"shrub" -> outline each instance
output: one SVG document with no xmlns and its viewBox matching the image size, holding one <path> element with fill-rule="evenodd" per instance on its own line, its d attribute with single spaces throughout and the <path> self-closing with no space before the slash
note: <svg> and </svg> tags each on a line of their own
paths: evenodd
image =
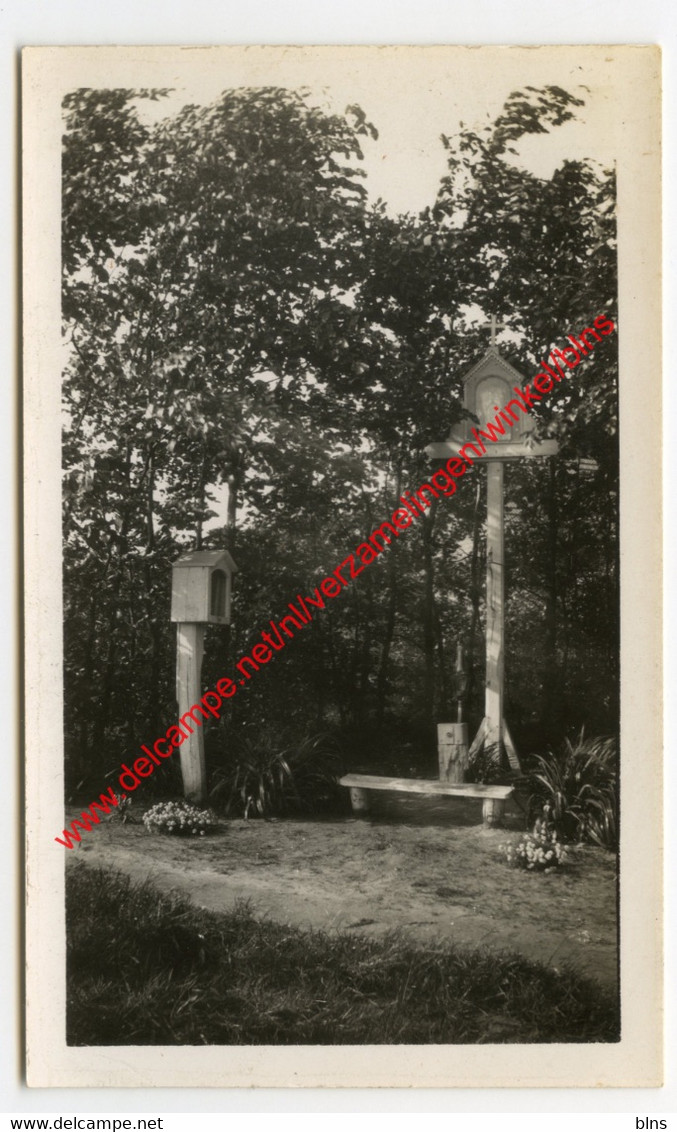
<svg viewBox="0 0 677 1132">
<path fill-rule="evenodd" d="M 215 782 L 210 794 L 211 801 L 224 805 L 226 812 L 240 814 L 246 818 L 252 815 L 263 817 L 281 815 L 291 810 L 311 812 L 330 806 L 337 799 L 337 780 L 341 772 L 338 747 L 331 737 L 321 734 L 306 737 L 295 743 L 266 734 L 255 739 L 240 737 L 234 742 L 228 765 L 215 773 Z"/>
<path fill-rule="evenodd" d="M 543 817 L 536 820 L 532 833 L 524 835 L 517 844 L 512 843 L 498 847 L 504 852 L 506 861 L 510 867 L 536 871 L 549 872 L 558 867 L 566 858 L 565 850 L 557 838 L 557 833 L 549 818 L 549 808 L 546 804 Z"/>
<path fill-rule="evenodd" d="M 582 731 L 575 744 L 567 740 L 558 752 L 532 756 L 532 766 L 522 783 L 530 793 L 529 802 L 530 814 L 542 811 L 544 804 L 549 806 L 551 819 L 559 835 L 566 841 L 588 841 L 613 850 L 618 846 L 618 773 L 616 744 L 613 739 L 600 737 L 586 740 Z"/>
<path fill-rule="evenodd" d="M 501 748 L 496 744 L 481 746 L 470 758 L 465 773 L 465 781 L 470 783 L 491 784 L 506 784 L 512 782 L 515 776 L 513 771 L 505 766 Z"/>
<path fill-rule="evenodd" d="M 200 809 L 184 801 L 170 801 L 156 804 L 143 815 L 143 824 L 149 833 L 164 833 L 177 836 L 203 836 L 217 824 L 214 817 L 209 811 Z"/>
<path fill-rule="evenodd" d="M 113 808 L 105 820 L 108 822 L 125 824 L 129 818 L 133 800 L 130 796 L 121 795 L 114 792 L 115 803 Z"/>
</svg>

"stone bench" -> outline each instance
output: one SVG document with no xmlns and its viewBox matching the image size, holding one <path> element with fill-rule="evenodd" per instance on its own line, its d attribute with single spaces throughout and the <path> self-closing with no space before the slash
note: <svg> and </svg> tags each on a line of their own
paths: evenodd
<svg viewBox="0 0 677 1132">
<path fill-rule="evenodd" d="M 377 790 L 439 796 L 455 796 L 481 799 L 483 803 L 482 810 L 483 822 L 486 827 L 496 826 L 501 823 L 506 800 L 513 794 L 513 787 L 505 785 L 490 785 L 470 783 L 452 783 L 438 780 L 404 779 L 352 773 L 344 776 L 339 780 L 341 785 L 349 788 L 352 808 L 355 813 L 366 813 L 369 809 L 368 793 L 372 790 Z"/>
</svg>

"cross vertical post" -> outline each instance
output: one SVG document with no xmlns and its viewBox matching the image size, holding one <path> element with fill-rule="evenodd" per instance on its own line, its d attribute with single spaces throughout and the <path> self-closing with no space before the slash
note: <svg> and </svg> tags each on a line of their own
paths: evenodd
<svg viewBox="0 0 677 1132">
<path fill-rule="evenodd" d="M 500 749 L 503 739 L 504 693 L 505 596 L 504 549 L 504 481 L 503 462 L 491 459 L 487 466 L 487 542 L 486 583 L 486 666 L 485 689 L 485 744 Z"/>
<path fill-rule="evenodd" d="M 504 462 L 557 455 L 558 447 L 556 440 L 534 438 L 523 416 L 517 415 L 507 432 L 501 426 L 499 435 L 492 434 L 491 449 L 473 457 L 473 463 L 479 461 L 487 466 L 487 537 L 485 654 L 486 662 L 484 716 L 468 752 L 471 759 L 484 748 L 491 751 L 497 764 L 506 756 L 512 771 L 519 773 L 521 769 L 517 751 L 504 716 L 505 700 L 505 569 L 504 546 Z M 485 354 L 463 378 L 464 408 L 470 417 L 488 422 L 493 412 L 500 412 L 499 405 L 509 405 L 515 390 L 524 386 L 525 378 L 501 355 L 496 343 L 497 331 L 509 328 L 493 314 L 489 317 L 490 345 Z M 430 443 L 426 448 L 427 455 L 436 462 L 465 455 L 466 445 L 474 451 L 478 439 L 470 423 L 454 426 L 446 441 Z M 445 777 L 440 759 L 440 779 Z M 494 818 L 493 802 L 487 803 Z"/>
<path fill-rule="evenodd" d="M 496 334 L 498 330 L 507 329 L 507 325 L 500 323 L 493 313 L 490 317 L 490 343 L 492 347 L 496 347 Z"/>
</svg>

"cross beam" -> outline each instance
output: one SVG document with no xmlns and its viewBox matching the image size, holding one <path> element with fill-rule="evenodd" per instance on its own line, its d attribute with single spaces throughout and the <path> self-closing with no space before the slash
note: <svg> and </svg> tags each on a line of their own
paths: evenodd
<svg viewBox="0 0 677 1132">
<path fill-rule="evenodd" d="M 498 330 L 507 329 L 507 325 L 499 322 L 494 314 L 492 314 L 489 321 L 490 331 L 490 342 L 492 346 L 496 346 L 496 334 Z"/>
</svg>

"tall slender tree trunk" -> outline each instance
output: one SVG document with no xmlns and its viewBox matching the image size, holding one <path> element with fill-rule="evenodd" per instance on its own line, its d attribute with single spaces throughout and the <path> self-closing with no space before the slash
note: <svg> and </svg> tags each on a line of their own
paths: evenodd
<svg viewBox="0 0 677 1132">
<path fill-rule="evenodd" d="M 373 590 L 373 579 L 370 573 L 365 574 L 366 613 L 356 629 L 355 647 L 356 651 L 356 675 L 352 685 L 359 691 L 354 700 L 353 717 L 358 726 L 363 724 L 366 720 L 371 670 L 371 643 L 376 616 L 374 607 Z"/>
<path fill-rule="evenodd" d="M 238 498 L 240 483 L 240 471 L 236 469 L 227 474 L 226 481 L 228 489 L 227 512 L 226 526 L 224 533 L 226 547 L 232 554 L 236 539 L 236 526 Z"/>
<path fill-rule="evenodd" d="M 112 699 L 115 683 L 115 669 L 117 657 L 117 627 L 110 625 L 108 634 L 106 654 L 101 681 L 99 701 L 92 734 L 92 754 L 100 760 L 105 752 L 105 736 L 111 714 Z"/>
<path fill-rule="evenodd" d="M 232 555 L 236 540 L 237 512 L 239 491 L 241 478 L 241 470 L 235 466 L 226 477 L 226 482 L 228 489 L 226 524 L 223 534 L 225 547 Z M 228 624 L 222 628 L 223 661 L 225 665 L 229 665 L 234 658 L 231 655 L 233 638 L 232 625 Z M 237 585 L 237 574 L 232 584 Z"/>
<path fill-rule="evenodd" d="M 147 527 L 146 552 L 149 553 L 153 550 L 155 540 L 154 523 L 154 458 L 152 448 L 148 458 L 146 498 L 146 523 Z"/>
<path fill-rule="evenodd" d="M 332 674 L 332 681 L 335 691 L 337 704 L 341 726 L 345 728 L 346 722 L 346 713 L 344 701 L 344 695 L 339 672 L 339 664 L 336 652 L 335 643 L 335 637 L 333 629 L 331 617 L 328 617 L 325 622 L 322 628 L 323 635 L 326 627 L 326 637 L 328 648 L 328 652 Z"/>
<path fill-rule="evenodd" d="M 437 502 L 433 500 L 430 508 L 424 515 L 422 521 L 423 562 L 424 572 L 423 617 L 424 679 L 424 709 L 425 717 L 432 725 L 435 720 L 435 613 L 433 539 Z"/>
<path fill-rule="evenodd" d="M 387 684 L 389 661 L 394 635 L 397 611 L 398 595 L 398 568 L 397 545 L 396 541 L 391 545 L 388 555 L 387 569 L 388 591 L 388 600 L 386 614 L 386 622 L 384 628 L 376 688 L 377 698 L 377 723 L 379 728 L 383 727 L 387 695 Z M 399 500 L 401 493 L 401 465 L 396 468 L 395 487 L 395 501 Z"/>
<path fill-rule="evenodd" d="M 433 592 L 433 624 L 438 663 L 438 698 L 440 722 L 453 719 L 454 707 L 452 700 L 450 681 L 446 658 L 446 651 L 443 628 L 439 612 L 437 600 Z"/>
<path fill-rule="evenodd" d="M 547 512 L 546 597 L 544 628 L 544 690 L 542 712 L 542 724 L 546 730 L 556 729 L 558 715 L 557 704 L 561 702 L 562 692 L 558 678 L 557 643 L 558 563 L 557 559 L 558 539 L 558 514 L 557 473 L 555 461 L 551 459 L 548 463 Z"/>
<path fill-rule="evenodd" d="M 87 621 L 88 625 L 84 656 L 83 669 L 87 683 L 87 694 L 84 702 L 80 707 L 78 726 L 77 759 L 78 773 L 87 772 L 90 747 L 89 738 L 93 714 L 92 685 L 92 677 L 94 669 L 94 649 L 96 637 L 96 623 L 97 600 L 96 594 L 92 591 L 89 601 Z"/>
<path fill-rule="evenodd" d="M 143 562 L 143 575 L 145 592 L 146 620 L 150 642 L 150 655 L 148 669 L 147 702 L 147 725 L 152 732 L 160 728 L 161 668 L 162 638 L 163 629 L 160 623 L 154 583 L 154 574 L 157 568 L 155 564 L 153 553 L 155 545 L 154 514 L 154 480 L 155 474 L 154 459 L 152 451 L 148 463 L 147 502 L 147 529 L 146 552 Z"/>
<path fill-rule="evenodd" d="M 463 706 L 463 712 L 465 720 L 469 718 L 471 706 L 478 689 L 483 688 L 483 673 L 480 677 L 480 664 L 483 664 L 483 656 L 478 658 L 477 642 L 479 634 L 483 568 L 480 551 L 481 547 L 482 521 L 481 513 L 482 495 L 482 479 L 478 475 L 476 483 L 472 531 L 472 550 L 470 570 L 470 592 L 471 616 L 466 653 L 469 675 Z"/>
<path fill-rule="evenodd" d="M 311 625 L 311 635 L 315 637 L 316 649 L 316 660 L 314 666 L 316 691 L 315 696 L 315 726 L 319 729 L 324 728 L 325 706 L 327 680 L 323 644 L 321 634 L 317 632 L 318 626 L 314 620 Z"/>
</svg>

